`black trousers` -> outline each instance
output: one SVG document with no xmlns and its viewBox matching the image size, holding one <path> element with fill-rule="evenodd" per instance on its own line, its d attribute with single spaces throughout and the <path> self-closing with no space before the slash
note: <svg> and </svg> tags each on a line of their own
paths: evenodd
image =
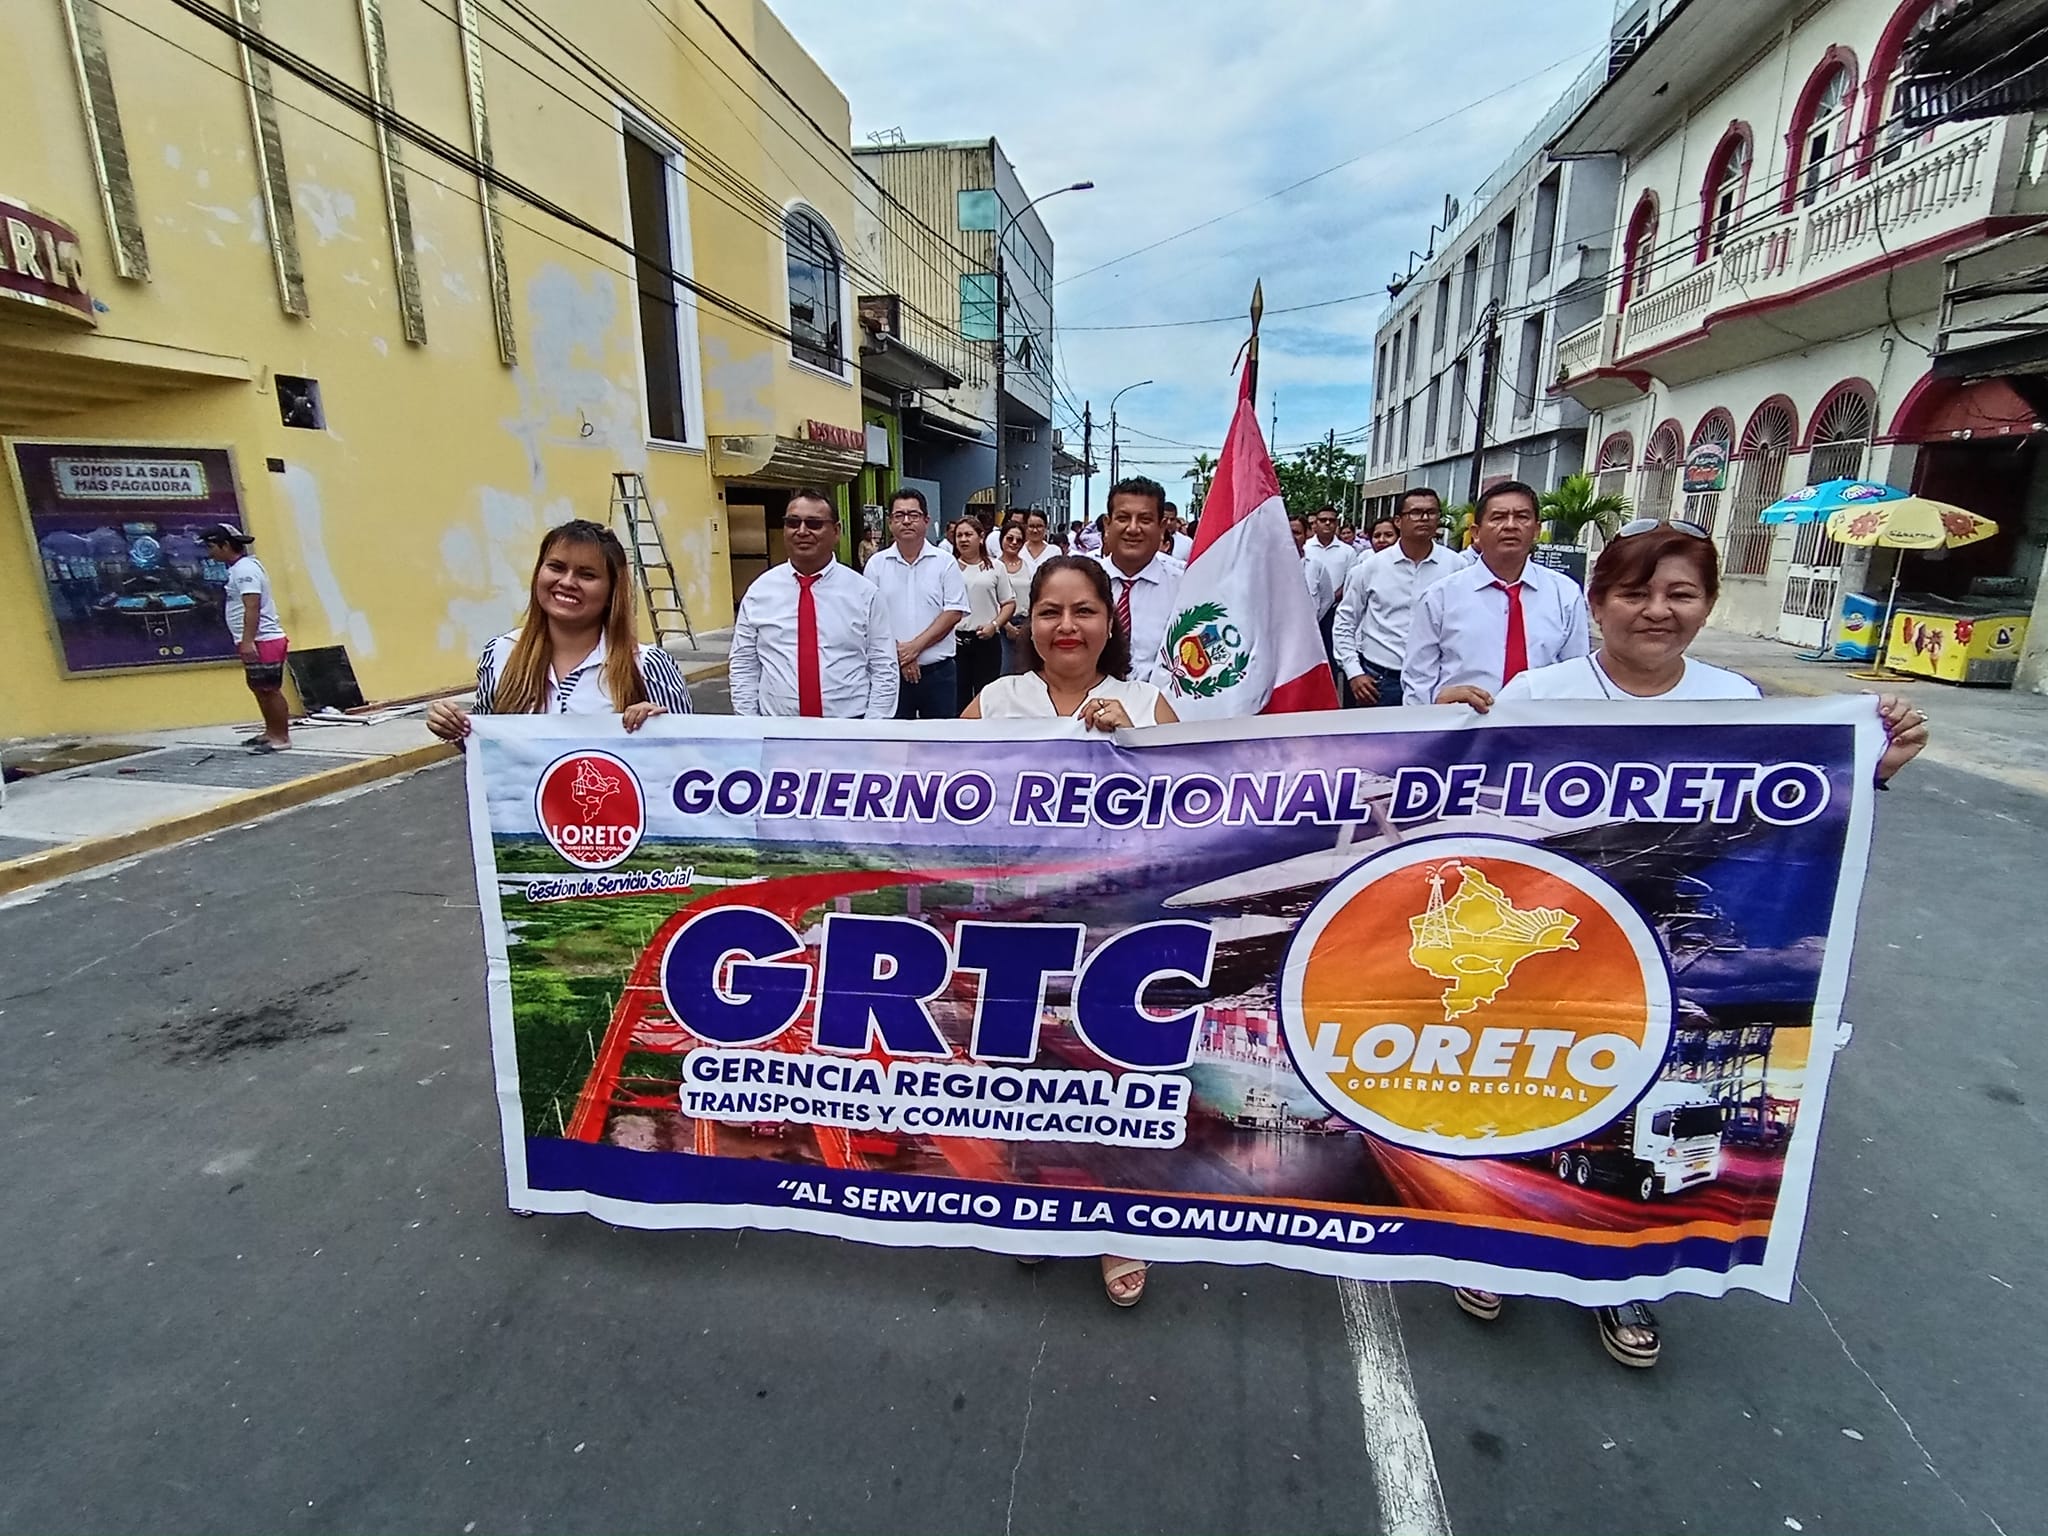
<svg viewBox="0 0 2048 1536">
<path fill-rule="evenodd" d="M 984 639 L 970 632 L 961 632 L 957 638 L 957 714 L 976 698 L 983 689 L 1002 675 L 1002 640 L 999 634 Z"/>
</svg>

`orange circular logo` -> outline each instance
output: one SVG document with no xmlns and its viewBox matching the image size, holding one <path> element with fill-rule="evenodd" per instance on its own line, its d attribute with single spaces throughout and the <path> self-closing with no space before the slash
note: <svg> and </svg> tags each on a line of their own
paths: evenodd
<svg viewBox="0 0 2048 1536">
<path fill-rule="evenodd" d="M 1550 850 L 1504 838 L 1476 835 L 1423 838 L 1370 858 L 1329 889 L 1297 927 L 1280 980 L 1283 1035 L 1299 1073 L 1322 1102 L 1359 1128 L 1416 1151 L 1463 1156 L 1506 1156 L 1540 1151 L 1581 1138 L 1619 1116 L 1655 1080 L 1670 1040 L 1675 1003 L 1669 965 L 1649 923 L 1624 894 L 1595 872 Z"/>
</svg>

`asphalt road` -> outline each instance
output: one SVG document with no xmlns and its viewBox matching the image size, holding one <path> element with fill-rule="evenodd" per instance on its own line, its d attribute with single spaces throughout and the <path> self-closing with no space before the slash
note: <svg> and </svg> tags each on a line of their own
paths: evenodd
<svg viewBox="0 0 2048 1536">
<path fill-rule="evenodd" d="M 991 1255 L 874 1249 L 799 1236 L 629 1233 L 585 1219 L 506 1215 L 483 1015 L 480 951 L 458 773 L 440 768 L 60 886 L 0 911 L 0 1073 L 10 1100 L 0 1201 L 0 1530 L 1280 1532 L 1377 1530 L 1380 1504 L 1353 1347 L 1335 1283 L 1273 1270 L 1191 1266 L 1159 1271 L 1140 1309 L 1113 1312 L 1085 1263 L 1026 1269 Z M 1428 1287 L 1398 1291 L 1399 1317 L 1452 1528 L 1460 1532 L 2018 1532 L 2041 1529 L 2044 1324 L 2023 1300 L 2048 1241 L 2040 1183 L 2048 1042 L 2038 1024 L 2048 965 L 2031 920 L 2048 854 L 2048 799 L 1930 767 L 1885 798 L 1850 1005 L 1857 1038 L 1837 1067 L 1797 1303 L 1744 1298 L 1666 1303 L 1666 1359 L 1653 1373 L 1623 1372 L 1602 1355 L 1585 1314 L 1524 1301 L 1488 1331 Z"/>
</svg>

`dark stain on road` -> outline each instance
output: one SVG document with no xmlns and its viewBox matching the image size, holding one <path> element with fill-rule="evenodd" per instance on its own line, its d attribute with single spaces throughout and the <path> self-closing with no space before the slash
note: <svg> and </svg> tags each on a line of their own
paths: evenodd
<svg viewBox="0 0 2048 1536">
<path fill-rule="evenodd" d="M 334 995 L 360 974 L 359 968 L 351 968 L 248 1007 L 169 1018 L 151 1030 L 137 1031 L 137 1037 L 160 1046 L 173 1061 L 191 1064 L 219 1061 L 245 1051 L 266 1049 L 286 1043 L 342 1033 L 348 1025 L 333 1007 Z"/>
<path fill-rule="evenodd" d="M 1468 1442 L 1478 1454 L 1493 1462 L 1503 1462 L 1506 1458 L 1506 1446 L 1502 1436 L 1484 1429 L 1472 1429 L 1468 1435 Z"/>
<path fill-rule="evenodd" d="M 1980 1090 L 1984 1096 L 1994 1102 L 2014 1106 L 2025 1106 L 2026 1100 L 2017 1090 L 2002 1084 L 1988 1084 L 1982 1086 Z"/>
</svg>

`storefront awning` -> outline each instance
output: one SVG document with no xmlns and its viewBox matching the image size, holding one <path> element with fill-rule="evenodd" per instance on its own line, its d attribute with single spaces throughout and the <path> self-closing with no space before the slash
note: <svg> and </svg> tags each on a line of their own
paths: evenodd
<svg viewBox="0 0 2048 1536">
<path fill-rule="evenodd" d="M 715 478 L 789 487 L 834 485 L 849 481 L 863 469 L 864 446 L 849 447 L 775 434 L 716 435 L 710 439 L 710 462 Z"/>
<path fill-rule="evenodd" d="M 32 322 L 0 324 L 0 431 L 20 431 L 105 406 L 122 405 L 167 392 L 215 385 L 248 384 L 256 374 L 246 359 L 89 333 Z"/>
</svg>

